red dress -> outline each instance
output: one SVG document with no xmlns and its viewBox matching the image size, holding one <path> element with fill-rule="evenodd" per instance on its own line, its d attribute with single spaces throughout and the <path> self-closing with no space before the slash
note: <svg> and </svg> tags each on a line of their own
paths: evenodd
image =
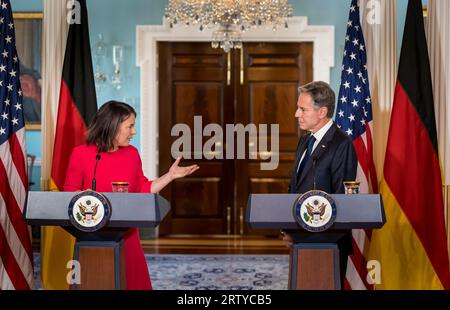
<svg viewBox="0 0 450 310">
<path fill-rule="evenodd" d="M 96 190 L 100 192 L 112 192 L 112 187 L 111 182 L 120 182 L 124 181 L 129 183 L 129 192 L 139 193 L 143 192 L 150 193 L 151 183 L 143 174 L 141 160 L 138 152 L 136 148 L 130 145 L 113 152 L 100 152 L 101 157 L 97 164 L 96 179 Z M 140 241 L 137 228 L 130 228 L 124 237 L 126 274 L 127 289 L 136 290 L 141 290 L 152 289 L 151 283 L 143 250 Z M 64 187 L 64 191 L 75 191 L 84 190 L 92 188 L 92 181 L 97 152 L 97 146 L 91 145 L 83 145 L 75 148 L 72 153 L 66 175 Z"/>
</svg>

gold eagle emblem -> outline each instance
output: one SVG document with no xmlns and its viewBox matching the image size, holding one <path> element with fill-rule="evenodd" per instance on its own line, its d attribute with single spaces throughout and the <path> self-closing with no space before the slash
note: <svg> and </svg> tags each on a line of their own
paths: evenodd
<svg viewBox="0 0 450 310">
<path fill-rule="evenodd" d="M 83 203 L 79 203 L 78 205 L 80 212 L 82 216 L 82 221 L 87 223 L 89 224 L 92 222 L 96 223 L 94 222 L 97 220 L 96 217 L 99 205 L 100 204 L 94 204 L 93 206 L 85 205 L 81 204 Z"/>
<path fill-rule="evenodd" d="M 100 205 L 96 204 L 91 207 L 89 206 L 84 206 L 81 202 L 78 206 L 80 210 L 80 213 L 84 216 L 88 215 L 86 214 L 92 214 L 90 215 L 94 216 L 98 213 L 97 212 L 99 206 Z"/>
<path fill-rule="evenodd" d="M 306 206 L 308 214 L 313 220 L 321 220 L 325 212 L 326 204 L 324 203 L 318 206 L 313 206 L 308 203 L 307 202 Z"/>
</svg>

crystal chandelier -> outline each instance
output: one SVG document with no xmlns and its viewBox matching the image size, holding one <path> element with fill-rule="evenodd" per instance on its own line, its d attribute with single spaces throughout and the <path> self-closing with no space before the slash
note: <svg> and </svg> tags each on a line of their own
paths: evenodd
<svg viewBox="0 0 450 310">
<path fill-rule="evenodd" d="M 231 48 L 242 48 L 242 42 L 241 33 L 255 27 L 262 26 L 271 25 L 274 31 L 281 25 L 288 27 L 286 19 L 292 15 L 292 7 L 287 0 L 170 0 L 166 10 L 165 17 L 171 28 L 175 25 L 179 24 L 190 25 L 198 25 L 200 32 L 208 28 L 213 28 L 218 29 L 213 32 L 212 45 L 213 48 L 222 48 L 225 52 L 229 52 Z"/>
</svg>

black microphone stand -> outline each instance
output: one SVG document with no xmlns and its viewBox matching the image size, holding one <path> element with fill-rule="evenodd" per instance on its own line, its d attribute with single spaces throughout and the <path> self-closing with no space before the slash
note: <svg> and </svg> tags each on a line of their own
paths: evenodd
<svg viewBox="0 0 450 310">
<path fill-rule="evenodd" d="M 101 158 L 100 154 L 97 154 L 96 157 L 96 161 L 94 169 L 93 177 L 92 182 L 92 190 L 95 191 L 96 191 L 96 171 L 98 163 Z"/>
</svg>

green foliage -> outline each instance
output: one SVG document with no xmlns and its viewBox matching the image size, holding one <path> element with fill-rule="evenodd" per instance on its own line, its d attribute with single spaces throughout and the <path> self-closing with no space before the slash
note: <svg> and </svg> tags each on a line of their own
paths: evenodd
<svg viewBox="0 0 450 310">
<path fill-rule="evenodd" d="M 303 215 L 305 222 L 309 222 L 311 218 L 310 217 L 306 212 L 303 214 Z"/>
</svg>

